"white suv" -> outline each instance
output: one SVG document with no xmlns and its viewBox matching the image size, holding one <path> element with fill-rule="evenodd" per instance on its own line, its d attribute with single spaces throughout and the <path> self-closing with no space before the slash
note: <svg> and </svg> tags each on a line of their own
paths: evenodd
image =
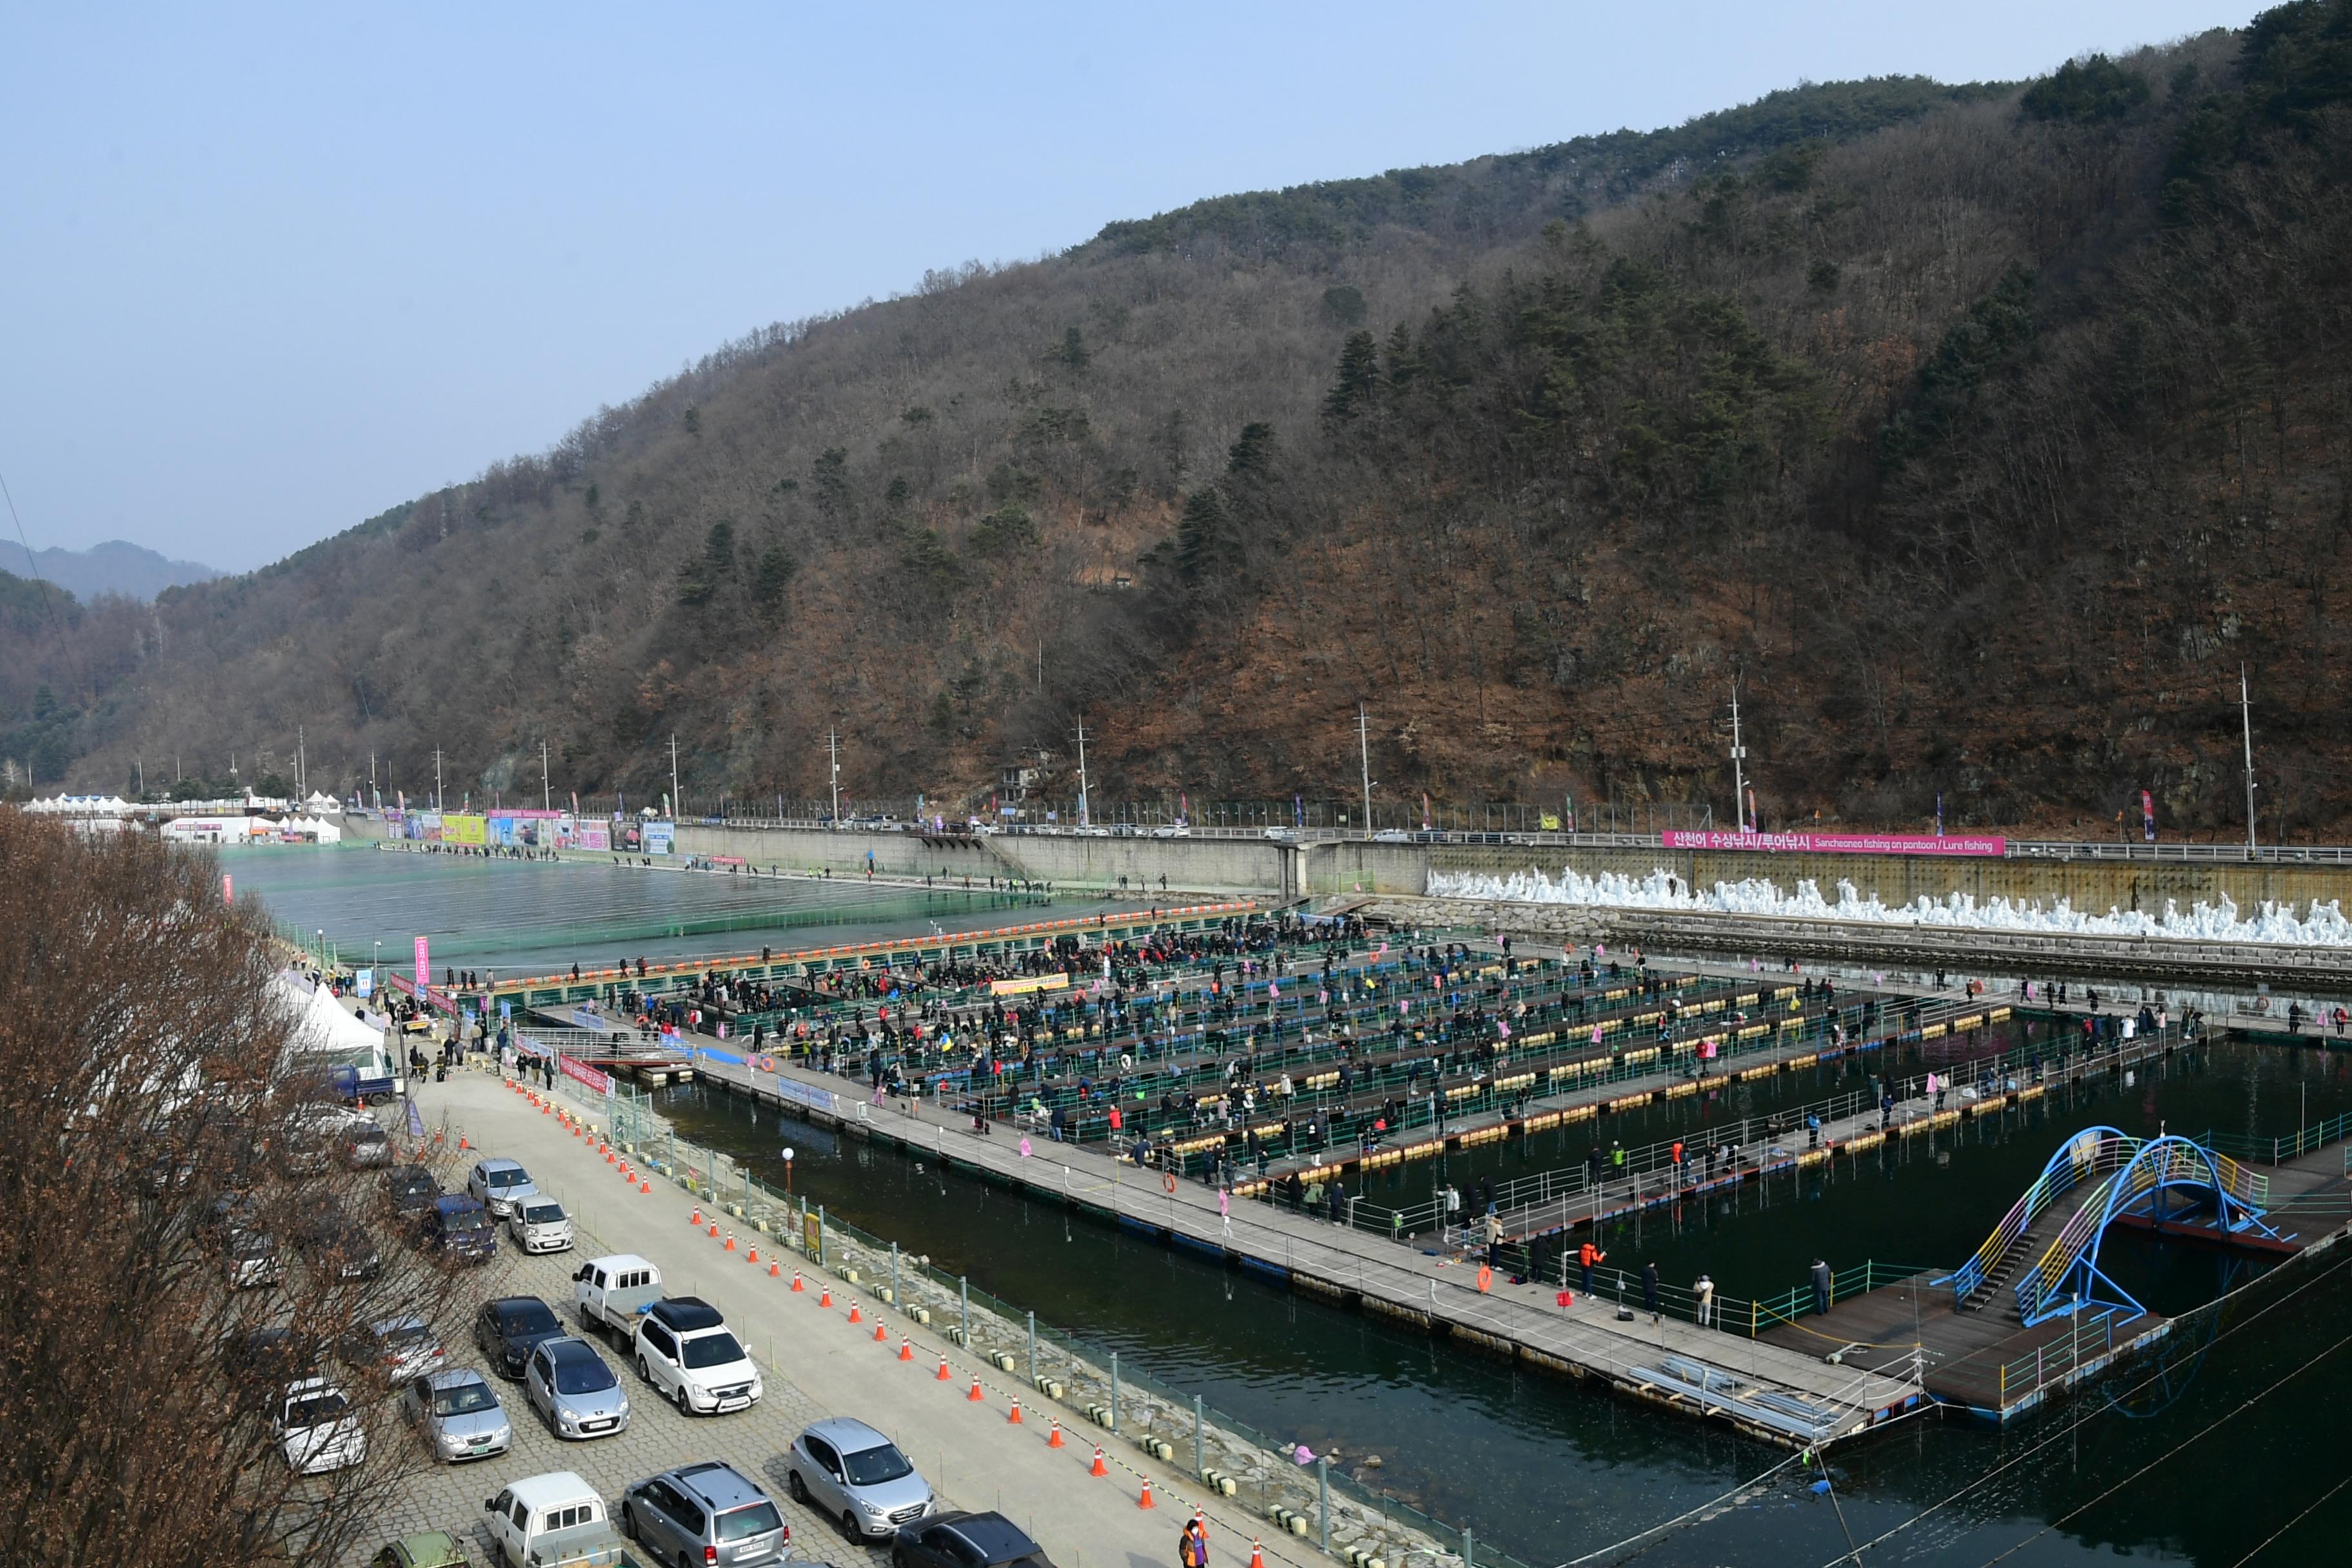
<svg viewBox="0 0 2352 1568">
<path fill-rule="evenodd" d="M 642 1378 L 672 1399 L 681 1414 L 718 1414 L 747 1408 L 761 1397 L 764 1388 L 756 1368 L 717 1310 L 699 1299 L 692 1296 L 658 1300 L 639 1319 L 634 1337 L 635 1364 Z"/>
</svg>

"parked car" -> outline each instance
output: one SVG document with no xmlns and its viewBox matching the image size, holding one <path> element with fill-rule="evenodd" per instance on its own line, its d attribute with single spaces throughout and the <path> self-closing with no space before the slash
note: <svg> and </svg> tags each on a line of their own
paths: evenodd
<svg viewBox="0 0 2352 1568">
<path fill-rule="evenodd" d="M 330 1193 L 314 1205 L 295 1233 L 295 1245 L 306 1255 L 313 1269 L 347 1280 L 370 1278 L 381 1270 L 381 1256 L 369 1228 L 353 1219 Z"/>
<path fill-rule="evenodd" d="M 403 1413 L 418 1430 L 436 1460 L 454 1462 L 483 1458 L 506 1453 L 511 1447 L 512 1428 L 495 1389 L 478 1370 L 463 1368 L 436 1372 L 413 1379 L 402 1397 Z"/>
<path fill-rule="evenodd" d="M 854 1542 L 887 1537 L 919 1522 L 936 1508 L 934 1492 L 908 1459 L 881 1432 L 854 1418 L 835 1417 L 814 1423 L 796 1437 L 785 1456 L 790 1494 L 797 1501 L 838 1522 L 845 1536 Z"/>
<path fill-rule="evenodd" d="M 573 1224 L 559 1202 L 544 1195 L 535 1195 L 524 1201 L 507 1215 L 506 1226 L 510 1238 L 528 1255 L 568 1250 L 574 1245 Z"/>
<path fill-rule="evenodd" d="M 504 1297 L 483 1303 L 474 1319 L 474 1340 L 493 1366 L 509 1379 L 520 1380 L 531 1349 L 543 1341 L 562 1337 L 564 1331 L 551 1307 L 534 1297 Z"/>
<path fill-rule="evenodd" d="M 419 1241 L 429 1251 L 442 1258 L 475 1262 L 486 1261 L 496 1253 L 496 1236 L 489 1216 L 482 1205 L 467 1196 L 445 1195 L 435 1199 L 419 1217 Z"/>
<path fill-rule="evenodd" d="M 626 1429 L 630 1415 L 629 1400 L 610 1367 L 585 1340 L 569 1336 L 545 1341 L 534 1347 L 527 1363 L 524 1382 L 526 1395 L 557 1437 L 581 1439 L 616 1434 Z"/>
<path fill-rule="evenodd" d="M 310 1376 L 290 1382 L 276 1407 L 273 1423 L 282 1454 L 289 1467 L 301 1475 L 319 1474 L 359 1464 L 367 1454 L 366 1434 L 343 1391 L 325 1377 Z"/>
<path fill-rule="evenodd" d="M 390 1211 L 397 1221 L 413 1222 L 437 1198 L 444 1195 L 440 1184 L 428 1170 L 420 1165 L 403 1165 L 388 1169 L 381 1180 L 380 1186 Z"/>
<path fill-rule="evenodd" d="M 515 1482 L 484 1502 L 491 1537 L 499 1556 L 512 1568 L 557 1563 L 591 1554 L 607 1545 L 617 1545 L 600 1494 L 578 1474 L 567 1471 L 543 1474 Z"/>
<path fill-rule="evenodd" d="M 646 1258 L 634 1255 L 610 1255 L 583 1263 L 573 1274 L 575 1303 L 582 1324 L 592 1329 L 600 1325 L 625 1336 L 633 1335 L 637 1317 L 661 1296 L 661 1271 Z"/>
<path fill-rule="evenodd" d="M 370 1561 L 367 1568 L 473 1568 L 470 1558 L 458 1540 L 447 1531 L 434 1531 L 417 1533 L 385 1544 Z"/>
<path fill-rule="evenodd" d="M 622 1494 L 621 1529 L 656 1563 L 718 1564 L 724 1568 L 745 1568 L 781 1562 L 791 1555 L 791 1530 L 776 1505 L 758 1485 L 726 1463 L 708 1462 L 691 1465 L 635 1483 Z"/>
<path fill-rule="evenodd" d="M 257 1227 L 235 1226 L 225 1232 L 223 1242 L 226 1284 L 235 1290 L 276 1285 L 284 1276 L 284 1260 L 278 1242 L 268 1231 Z"/>
<path fill-rule="evenodd" d="M 383 1128 L 371 1119 L 364 1121 L 354 1121 L 344 1135 L 342 1153 L 346 1164 L 355 1168 L 383 1167 L 391 1164 L 394 1155 L 390 1136 Z"/>
<path fill-rule="evenodd" d="M 1041 1548 L 1013 1523 L 997 1512 L 946 1511 L 898 1530 L 890 1552 L 893 1568 L 1002 1568 L 1005 1564 L 1054 1568 Z"/>
<path fill-rule="evenodd" d="M 539 1194 L 526 1168 L 510 1159 L 490 1158 L 476 1163 L 469 1175 L 467 1191 L 498 1218 L 507 1217 L 523 1201 Z"/>
<path fill-rule="evenodd" d="M 639 1376 L 675 1403 L 681 1414 L 718 1414 L 747 1408 L 763 1395 L 763 1385 L 758 1371 L 717 1310 L 699 1298 L 690 1296 L 656 1300 L 638 1321 L 633 1349 Z"/>
<path fill-rule="evenodd" d="M 446 1358 L 445 1347 L 425 1320 L 414 1314 L 404 1314 L 381 1320 L 346 1332 L 340 1348 L 343 1361 L 353 1368 L 381 1375 L 388 1384 L 404 1384 L 441 1368 Z"/>
</svg>

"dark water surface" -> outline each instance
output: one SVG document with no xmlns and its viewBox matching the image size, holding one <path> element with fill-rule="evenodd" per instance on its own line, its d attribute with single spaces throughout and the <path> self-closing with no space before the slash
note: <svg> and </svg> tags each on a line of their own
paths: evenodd
<svg viewBox="0 0 2352 1568">
<path fill-rule="evenodd" d="M 1276 1288 L 1036 1201 L 761 1111 L 719 1090 L 672 1090 L 666 1107 L 683 1133 L 745 1156 L 764 1180 L 782 1185 L 781 1146 L 793 1144 L 795 1188 L 845 1218 L 1108 1350 L 1278 1439 L 1384 1460 L 1373 1481 L 1533 1564 L 1559 1564 L 1729 1493 L 1787 1458 L 1780 1450 Z M 1829 1563 L 1884 1531 L 1905 1526 L 1864 1561 L 1983 1562 L 2067 1515 L 2006 1562 L 2071 1563 L 2118 1550 L 2166 1560 L 2231 1564 L 2341 1478 L 2322 1416 L 2352 1393 L 2352 1349 L 2342 1350 L 2185 1451 L 2161 1458 L 2307 1358 L 2352 1334 L 2352 1299 L 2324 1266 L 2305 1265 L 2258 1289 L 2223 1319 L 2186 1324 L 2163 1357 L 2134 1365 L 2100 1392 L 2005 1434 L 1929 1416 L 1835 1454 L 1833 1503 L 1791 1468 L 1690 1526 L 1645 1542 L 1647 1563 Z M 2066 1135 L 2099 1122 L 2133 1131 L 2274 1131 L 2352 1108 L 2352 1057 L 2230 1043 L 2051 1095 L 2034 1108 L 1810 1175 L 1618 1226 L 1605 1240 L 1615 1264 L 1654 1258 L 1669 1280 L 1707 1270 L 1728 1294 L 1787 1289 L 1813 1256 L 1949 1267 L 1969 1254 Z M 2155 1310 L 2179 1312 L 2254 1277 L 2254 1265 L 2210 1249 L 2135 1236 L 2107 1244 L 2120 1277 Z M 1655 1127 L 1612 1131 L 1631 1143 L 1727 1114 L 1752 1114 L 1831 1091 L 1795 1076 L 1737 1088 L 1717 1106 L 1647 1111 Z M 1591 1143 L 1589 1132 L 1555 1149 L 1512 1146 L 1410 1173 L 1423 1197 L 1431 1181 L 1574 1163 Z M 2301 1560 L 2352 1521 L 2350 1491 L 2316 1510 L 2273 1549 L 2280 1562 Z M 1904 1522 L 1962 1489 L 1971 1489 L 1916 1523 Z"/>
</svg>

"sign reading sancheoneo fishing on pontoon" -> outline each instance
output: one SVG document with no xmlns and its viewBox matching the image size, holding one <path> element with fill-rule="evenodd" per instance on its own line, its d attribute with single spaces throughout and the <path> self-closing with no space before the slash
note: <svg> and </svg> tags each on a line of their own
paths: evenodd
<svg viewBox="0 0 2352 1568">
<path fill-rule="evenodd" d="M 1808 832 L 1779 833 L 1665 830 L 1661 837 L 1666 848 L 1759 851 L 1999 858 L 2006 855 L 2006 838 L 1999 836 L 1953 836 L 1844 834 Z"/>
</svg>

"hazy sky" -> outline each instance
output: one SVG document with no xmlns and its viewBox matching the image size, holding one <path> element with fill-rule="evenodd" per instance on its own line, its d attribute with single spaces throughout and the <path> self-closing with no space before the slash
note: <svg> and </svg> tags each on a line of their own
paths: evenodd
<svg viewBox="0 0 2352 1568">
<path fill-rule="evenodd" d="M 1665 125 L 1799 81 L 1916 71 L 1952 81 L 2035 75 L 2071 55 L 2242 24 L 2260 7 L 2243 0 L 1977 0 L 1977 4 L 1653 0 L 1648 5 L 1212 5 L 839 6 L 835 17 L 771 6 L 15 7 L 0 35 L 0 466 L 35 548 L 121 537 L 230 570 L 249 569 L 509 454 L 542 448 L 583 417 L 747 329 L 909 289 L 928 266 L 1034 256 L 1197 197 L 1530 146 L 1589 132 Z"/>
</svg>

